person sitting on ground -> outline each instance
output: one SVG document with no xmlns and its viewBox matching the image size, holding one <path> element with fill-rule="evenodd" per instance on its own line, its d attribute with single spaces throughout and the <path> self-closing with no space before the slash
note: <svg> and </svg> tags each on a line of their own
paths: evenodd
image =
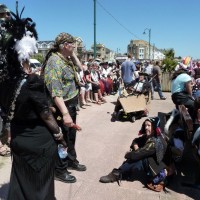
<svg viewBox="0 0 200 200">
<path fill-rule="evenodd" d="M 158 117 L 152 117 L 146 119 L 143 123 L 141 129 L 139 133 L 140 136 L 134 139 L 130 147 L 132 149 L 125 154 L 125 160 L 122 165 L 118 168 L 113 169 L 112 172 L 105 176 L 102 176 L 99 181 L 105 183 L 118 182 L 118 185 L 121 179 L 131 175 L 131 172 L 136 173 L 143 171 L 152 179 L 149 185 L 155 187 L 155 191 L 158 190 L 162 190 L 164 186 L 161 182 L 163 181 L 167 175 L 166 165 L 163 161 L 167 147 L 166 141 L 159 128 L 160 120 Z M 159 177 L 155 176 L 159 174 Z"/>
</svg>

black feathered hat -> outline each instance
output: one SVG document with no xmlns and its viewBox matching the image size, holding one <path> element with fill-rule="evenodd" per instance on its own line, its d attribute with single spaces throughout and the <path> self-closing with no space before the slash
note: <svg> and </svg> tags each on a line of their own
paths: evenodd
<svg viewBox="0 0 200 200">
<path fill-rule="evenodd" d="M 5 30 L 0 32 L 1 36 L 0 52 L 0 95 L 4 97 L 4 99 L 1 99 L 0 106 L 4 105 L 3 106 L 9 120 L 12 120 L 14 114 L 15 106 L 15 102 L 17 98 L 20 93 L 21 88 L 26 81 L 28 75 L 24 72 L 23 67 L 24 62 L 28 63 L 31 56 L 35 53 L 37 53 L 37 38 L 38 38 L 34 23 L 31 18 L 20 18 L 24 10 L 24 7 L 19 15 L 18 10 L 18 2 L 16 2 L 16 14 L 10 11 L 11 17 L 7 20 L 5 20 L 1 26 Z"/>
<path fill-rule="evenodd" d="M 38 52 L 37 47 L 37 41 L 38 37 L 37 32 L 35 28 L 36 24 L 33 22 L 31 18 L 21 18 L 22 14 L 24 10 L 24 6 L 23 8 L 20 14 L 19 15 L 18 8 L 18 2 L 16 2 L 16 14 L 12 12 L 10 12 L 12 17 L 8 20 L 5 21 L 2 25 L 3 26 L 5 30 L 1 36 L 1 53 L 5 58 L 8 71 L 8 73 L 11 77 L 16 76 L 18 76 L 23 73 L 22 68 L 22 63 L 25 61 L 29 61 L 31 55 Z"/>
</svg>

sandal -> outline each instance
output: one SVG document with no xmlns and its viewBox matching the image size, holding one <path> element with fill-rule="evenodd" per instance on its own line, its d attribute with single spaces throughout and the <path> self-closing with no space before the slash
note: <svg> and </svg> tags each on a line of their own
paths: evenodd
<svg viewBox="0 0 200 200">
<path fill-rule="evenodd" d="M 0 156 L 9 157 L 11 155 L 10 148 L 5 145 L 1 145 L 3 146 L 0 146 Z"/>
<path fill-rule="evenodd" d="M 160 192 L 164 190 L 164 182 L 163 184 L 162 182 L 157 184 L 149 183 L 147 184 L 147 188 L 156 192 Z"/>
</svg>

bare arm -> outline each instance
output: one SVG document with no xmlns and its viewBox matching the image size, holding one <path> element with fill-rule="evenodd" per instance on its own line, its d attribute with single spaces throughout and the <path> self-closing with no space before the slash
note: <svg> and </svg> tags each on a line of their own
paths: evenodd
<svg viewBox="0 0 200 200">
<path fill-rule="evenodd" d="M 89 75 L 86 75 L 86 81 L 90 83 L 92 83 L 91 79 L 90 81 Z"/>
<path fill-rule="evenodd" d="M 76 54 L 74 53 L 76 52 L 73 52 L 71 58 L 74 65 L 78 66 L 80 70 L 83 70 L 83 67 Z"/>
<path fill-rule="evenodd" d="M 86 81 L 93 84 L 99 85 L 99 83 L 92 81 L 89 77 L 89 75 L 86 75 Z"/>
</svg>

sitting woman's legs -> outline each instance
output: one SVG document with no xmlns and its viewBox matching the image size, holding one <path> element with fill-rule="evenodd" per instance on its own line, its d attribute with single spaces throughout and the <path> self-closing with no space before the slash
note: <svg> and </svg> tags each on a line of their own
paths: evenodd
<svg viewBox="0 0 200 200">
<path fill-rule="evenodd" d="M 142 160 L 138 160 L 140 161 L 133 162 L 129 162 L 125 161 L 119 168 L 119 169 L 122 174 L 126 174 L 127 173 L 132 171 L 130 170 L 134 170 L 143 171 L 145 170 L 144 164 L 144 161 Z"/>
</svg>

